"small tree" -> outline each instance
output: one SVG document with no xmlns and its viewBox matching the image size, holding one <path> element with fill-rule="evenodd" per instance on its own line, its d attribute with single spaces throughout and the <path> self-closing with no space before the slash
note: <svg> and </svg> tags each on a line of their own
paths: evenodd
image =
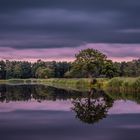
<svg viewBox="0 0 140 140">
<path fill-rule="evenodd" d="M 43 67 L 39 67 L 36 71 L 35 76 L 38 78 L 49 78 L 53 76 L 53 71 L 51 69 Z"/>
</svg>

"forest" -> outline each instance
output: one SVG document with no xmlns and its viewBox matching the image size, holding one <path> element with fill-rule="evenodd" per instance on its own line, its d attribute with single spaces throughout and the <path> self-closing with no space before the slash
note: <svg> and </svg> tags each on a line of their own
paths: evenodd
<svg viewBox="0 0 140 140">
<path fill-rule="evenodd" d="M 84 49 L 86 50 L 82 50 L 77 54 L 75 56 L 76 58 L 74 62 L 66 62 L 46 61 L 38 60 L 37 62 L 31 63 L 33 62 L 23 61 L 17 61 L 1 60 L 0 63 L 0 79 L 10 79 L 15 78 L 19 79 L 34 78 L 42 78 L 46 79 L 49 78 L 81 78 L 96 77 L 96 78 L 100 77 L 104 78 L 105 77 L 109 78 L 116 77 L 136 77 L 140 76 L 140 59 L 130 61 L 126 62 L 112 62 L 112 60 L 107 59 L 107 56 L 97 50 L 91 49 Z"/>
</svg>

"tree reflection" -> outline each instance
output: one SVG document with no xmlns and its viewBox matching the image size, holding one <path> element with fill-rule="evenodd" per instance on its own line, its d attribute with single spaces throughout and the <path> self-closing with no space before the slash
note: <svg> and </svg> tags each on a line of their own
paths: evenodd
<svg viewBox="0 0 140 140">
<path fill-rule="evenodd" d="M 76 114 L 76 118 L 78 118 L 83 122 L 91 124 L 97 122 L 102 119 L 106 117 L 107 113 L 109 108 L 112 107 L 113 103 L 113 99 L 111 99 L 108 95 L 104 93 L 104 91 L 93 89 L 91 89 L 88 94 L 86 98 L 79 98 L 75 100 L 72 102 L 74 106 L 72 109 L 73 110 L 74 110 Z"/>
<path fill-rule="evenodd" d="M 5 102 L 7 103 L 11 101 L 30 101 L 32 99 L 37 100 L 35 101 L 41 102 L 45 100 L 53 100 L 51 101 L 60 100 L 67 100 L 72 99 L 81 98 L 83 97 L 83 93 L 79 91 L 80 92 L 72 90 L 68 91 L 69 90 L 59 89 L 54 87 L 50 87 L 45 85 L 0 85 L 0 102 Z"/>
</svg>

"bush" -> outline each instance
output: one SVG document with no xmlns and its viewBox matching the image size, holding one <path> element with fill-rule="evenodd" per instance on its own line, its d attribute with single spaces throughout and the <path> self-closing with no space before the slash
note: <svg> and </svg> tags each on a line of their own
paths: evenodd
<svg viewBox="0 0 140 140">
<path fill-rule="evenodd" d="M 118 78 L 114 78 L 112 79 L 108 82 L 109 86 L 114 87 L 120 87 L 122 84 L 123 82 L 124 81 Z"/>
</svg>

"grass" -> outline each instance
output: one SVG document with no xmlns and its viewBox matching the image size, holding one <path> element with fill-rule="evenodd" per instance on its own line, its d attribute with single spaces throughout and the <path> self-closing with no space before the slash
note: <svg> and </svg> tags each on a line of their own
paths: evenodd
<svg viewBox="0 0 140 140">
<path fill-rule="evenodd" d="M 109 80 L 110 79 L 103 81 L 105 82 L 98 82 L 98 83 L 102 89 L 107 90 L 111 92 L 113 91 L 114 92 L 120 92 L 124 93 L 128 92 L 129 94 L 129 92 L 136 93 L 140 93 L 140 77 L 134 78 L 127 78 L 115 77 L 117 78 L 113 78 Z"/>
<path fill-rule="evenodd" d="M 97 78 L 97 82 L 95 84 L 91 85 L 91 79 L 87 78 L 68 78 L 70 79 L 64 78 L 59 78 L 41 79 L 14 79 L 4 80 L 0 80 L 0 84 L 45 84 L 50 86 L 54 86 L 63 88 L 63 87 L 68 89 L 69 88 L 85 90 L 88 90 L 93 87 L 93 88 L 97 88 L 102 89 L 109 92 L 131 93 L 129 92 L 136 93 L 140 93 L 140 77 L 134 78 L 133 78 L 116 77 L 111 79 L 103 78 Z"/>
<path fill-rule="evenodd" d="M 78 90 L 82 91 L 86 91 L 90 89 L 90 79 L 84 78 L 75 78 L 71 79 L 61 78 L 52 78 L 48 79 L 12 79 L 4 80 L 0 80 L 0 84 L 9 84 L 13 85 L 26 84 L 42 84 L 55 87 L 67 89 L 77 90 L 80 91 Z"/>
<path fill-rule="evenodd" d="M 42 78 L 41 83 L 46 84 L 52 86 L 56 86 L 68 88 L 73 88 L 87 90 L 90 88 L 90 79 L 86 78 L 73 78 L 69 79 L 63 78 L 53 78 L 49 79 L 43 79 Z"/>
<path fill-rule="evenodd" d="M 12 79 L 4 80 L 0 80 L 0 84 L 15 84 L 13 85 L 18 84 L 44 84 L 46 85 L 58 87 L 68 89 L 80 89 L 84 91 L 89 89 L 90 87 L 90 79 L 84 78 L 74 78 L 70 79 L 62 78 L 51 78 L 49 79 Z"/>
<path fill-rule="evenodd" d="M 9 79 L 5 80 L 0 80 L 0 84 L 29 84 L 40 83 L 40 79 Z"/>
</svg>

